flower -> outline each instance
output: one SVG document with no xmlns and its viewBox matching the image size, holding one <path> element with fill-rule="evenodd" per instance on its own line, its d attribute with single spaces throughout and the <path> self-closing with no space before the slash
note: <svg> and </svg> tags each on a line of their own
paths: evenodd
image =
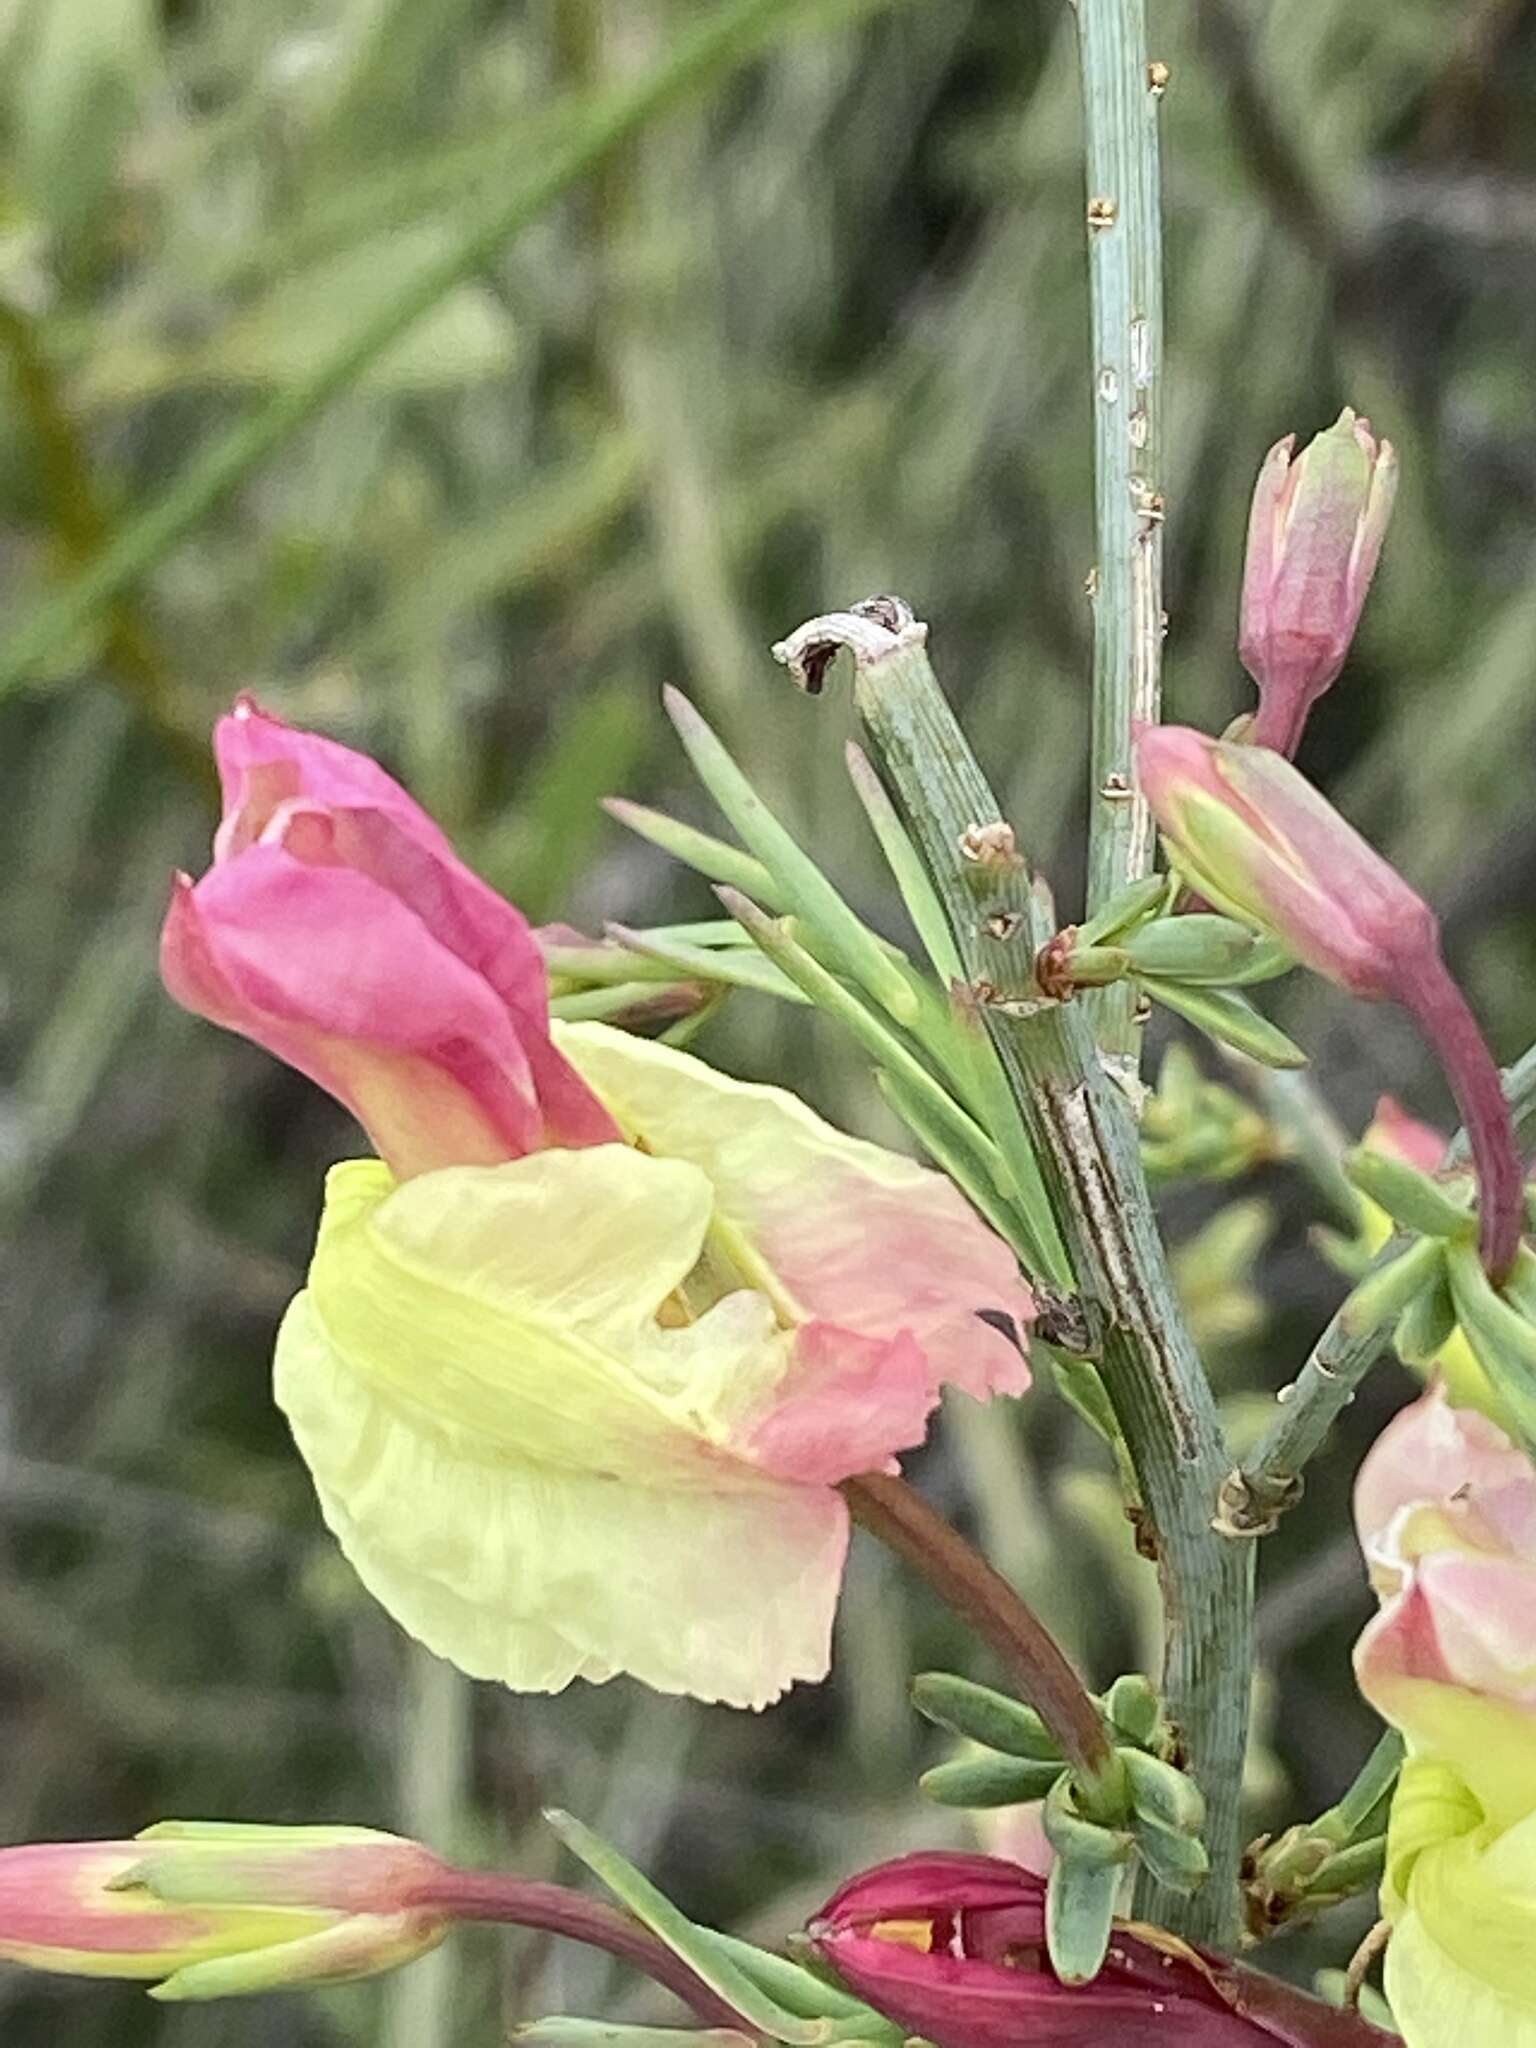
<svg viewBox="0 0 1536 2048">
<path fill-rule="evenodd" d="M 1252 734 L 1255 743 L 1293 754 L 1312 704 L 1336 679 L 1348 654 L 1383 543 L 1396 491 L 1398 463 L 1390 443 L 1376 441 L 1367 422 L 1346 407 L 1333 427 L 1315 437 L 1293 462 L 1294 435 L 1285 437 L 1270 450 L 1258 477 L 1250 512 L 1240 626 L 1240 659 L 1259 687 L 1260 702 Z"/>
<path fill-rule="evenodd" d="M 1523 1172 L 1499 1073 L 1465 998 L 1443 964 L 1437 916 L 1413 889 L 1281 755 L 1264 746 L 1215 741 L 1189 728 L 1141 727 L 1135 745 L 1138 779 L 1178 868 L 1203 898 L 1285 946 L 1299 961 L 1358 996 L 1400 1003 L 1414 1015 L 1452 1084 L 1468 1133 L 1479 1184 L 1482 1260 L 1495 1281 L 1506 1277 L 1518 1251 L 1523 1219 Z"/>
<path fill-rule="evenodd" d="M 160 1980 L 150 1995 L 169 2000 L 200 1999 L 306 1983 L 333 1982 L 390 1970 L 435 1948 L 448 1929 L 445 1916 L 412 1904 L 412 1896 L 443 1868 L 427 1849 L 387 1834 L 347 1827 L 269 1828 L 217 1823 L 163 1823 L 132 1841 L 36 1844 L 0 1849 L 0 1956 L 36 1968 L 83 1975 Z"/>
<path fill-rule="evenodd" d="M 259 1043 L 327 1088 L 365 1125 L 377 1149 L 401 1178 L 445 1164 L 494 1163 L 546 1144 L 579 1145 L 612 1141 L 613 1125 L 549 1040 L 545 966 L 525 918 L 461 863 L 436 825 L 375 762 L 326 738 L 292 729 L 243 698 L 218 726 L 214 740 L 225 804 L 210 871 L 197 883 L 179 875 L 162 937 L 162 973 L 169 991 L 188 1008 Z"/>
<path fill-rule="evenodd" d="M 1459 1327 L 1429 1361 L 1406 1360 L 1422 1376 L 1432 1370 L 1440 1376 L 1452 1405 L 1481 1411 L 1506 1430 L 1512 1428 L 1512 1416 Z M 1405 1111 L 1392 1097 L 1385 1095 L 1379 1099 L 1373 1120 L 1364 1132 L 1360 1143 L 1431 1175 L 1437 1172 L 1444 1159 L 1448 1141 L 1439 1131 Z M 1394 1232 L 1391 1218 L 1376 1203 L 1361 1195 L 1364 1251 L 1372 1258 L 1384 1248 Z"/>
<path fill-rule="evenodd" d="M 331 1528 L 365 1585 L 410 1633 L 472 1675 L 535 1691 L 628 1671 L 657 1689 L 754 1707 L 825 1671 L 850 1519 L 836 1487 L 920 1441 L 943 1382 L 979 1397 L 1026 1388 L 1025 1333 L 1034 1309 L 1012 1255 L 943 1176 L 835 1131 L 784 1091 L 730 1081 L 688 1055 L 597 1025 L 551 1026 L 525 923 L 459 864 L 431 822 L 371 762 L 247 712 L 219 728 L 228 808 L 211 874 L 179 895 L 166 934 L 167 973 L 176 992 L 316 1075 L 359 1112 L 384 1156 L 334 1168 L 311 1271 L 278 1334 L 275 1387 Z"/>
<path fill-rule="evenodd" d="M 1382 1609 L 1356 1645 L 1356 1671 L 1363 1694 L 1405 1735 L 1409 1754 L 1393 1800 L 1382 1898 L 1393 1929 L 1385 1967 L 1386 1992 L 1410 2048 L 1437 2048 L 1454 2039 L 1536 2048 L 1536 1977 L 1530 1966 L 1536 1935 L 1536 1467 L 1484 1416 L 1454 1408 L 1436 1386 L 1391 1422 L 1363 1464 L 1354 1494 L 1357 1529 Z"/>
<path fill-rule="evenodd" d="M 929 1851 L 867 1870 L 840 1889 L 811 1924 L 810 1935 L 822 1955 L 857 1995 L 939 2048 L 1135 2048 L 1256 2048 L 1264 2042 L 1362 2048 L 1388 2039 L 1357 2017 L 1330 2009 L 1267 1977 L 1204 1953 L 1150 1926 L 1116 1926 L 1103 1968 L 1090 1985 L 1068 1988 L 1052 1973 L 1045 1945 L 1045 1881 L 1037 1874 L 992 1857 Z"/>
</svg>

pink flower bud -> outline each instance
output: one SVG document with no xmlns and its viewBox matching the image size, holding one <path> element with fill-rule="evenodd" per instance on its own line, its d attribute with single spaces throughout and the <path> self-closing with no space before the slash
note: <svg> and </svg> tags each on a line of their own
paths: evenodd
<svg viewBox="0 0 1536 2048">
<path fill-rule="evenodd" d="M 446 1916 L 413 1903 L 444 1870 L 436 1857 L 415 1843 L 357 1828 L 276 1828 L 167 1823 L 130 1842 L 35 1844 L 0 1850 L 0 1956 L 32 1967 L 72 1974 L 159 1980 L 154 1996 L 170 1999 L 194 1999 L 375 1974 L 412 1960 L 438 1944 L 449 1926 Z"/>
<path fill-rule="evenodd" d="M 1360 997 L 1399 1002 L 1416 1017 L 1453 1087 L 1469 1135 L 1481 1194 L 1483 1262 L 1497 1279 L 1508 1273 L 1518 1247 L 1523 1213 L 1522 1170 L 1500 1077 L 1470 1009 L 1440 957 L 1438 921 L 1429 906 L 1282 755 L 1265 746 L 1216 741 L 1185 727 L 1143 727 L 1136 737 L 1137 776 L 1177 866 L 1203 898 L 1282 943 L 1299 961 Z"/>
<path fill-rule="evenodd" d="M 243 699 L 217 729 L 216 746 L 225 803 L 211 870 L 196 884 L 180 876 L 161 940 L 165 984 L 183 1005 L 261 1044 L 317 1081 L 355 1114 L 399 1178 L 448 1164 L 494 1164 L 552 1143 L 569 1146 L 608 1142 L 618 1135 L 610 1117 L 550 1042 L 545 972 L 539 948 L 523 916 L 462 864 L 430 817 L 374 762 L 330 740 L 289 728 Z"/>
<path fill-rule="evenodd" d="M 1240 657 L 1261 692 L 1253 740 L 1288 755 L 1294 752 L 1311 705 L 1336 679 L 1348 654 L 1382 546 L 1396 490 L 1397 461 L 1390 443 L 1375 441 L 1367 422 L 1346 407 L 1333 427 L 1315 437 L 1293 462 L 1294 435 L 1275 444 L 1261 469 L 1251 506 L 1241 612 Z"/>
<path fill-rule="evenodd" d="M 821 1953 L 853 1991 L 907 2029 L 945 2048 L 1075 2048 L 1256 2048 L 1265 2041 L 1330 2048 L 1367 2048 L 1388 2038 L 1352 2015 L 1336 2012 L 1275 1981 L 1140 1926 L 1115 1928 L 1101 1973 L 1088 1985 L 1070 1989 L 1055 1977 L 1045 1951 L 1045 1880 L 1019 1866 L 988 1857 L 936 1852 L 907 1856 L 858 1876 L 836 1893 L 809 1929 Z"/>
</svg>

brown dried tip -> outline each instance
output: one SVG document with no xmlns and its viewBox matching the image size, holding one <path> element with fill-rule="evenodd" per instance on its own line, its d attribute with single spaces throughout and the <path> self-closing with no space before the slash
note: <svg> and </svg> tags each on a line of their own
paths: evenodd
<svg viewBox="0 0 1536 2048">
<path fill-rule="evenodd" d="M 794 680 L 808 695 L 819 695 L 824 688 L 827 672 L 838 653 L 847 648 L 857 661 L 868 661 L 890 650 L 890 640 L 909 634 L 925 638 L 926 632 L 904 600 L 891 594 L 876 594 L 842 610 L 814 618 L 771 648 L 774 658 L 788 667 Z"/>
<path fill-rule="evenodd" d="M 1035 980 L 1042 994 L 1058 1002 L 1069 1001 L 1076 990 L 1071 969 L 1077 941 L 1077 926 L 1067 926 L 1053 936 L 1037 953 L 1034 968 Z"/>
<path fill-rule="evenodd" d="M 959 837 L 959 850 L 962 858 L 972 864 L 1006 872 L 1023 867 L 1022 857 L 1018 853 L 1016 835 L 1012 826 L 1002 819 L 968 825 Z"/>
</svg>

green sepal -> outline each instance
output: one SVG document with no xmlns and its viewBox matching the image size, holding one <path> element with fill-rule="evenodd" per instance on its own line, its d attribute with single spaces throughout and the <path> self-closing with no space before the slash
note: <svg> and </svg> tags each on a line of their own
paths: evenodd
<svg viewBox="0 0 1536 2048">
<path fill-rule="evenodd" d="M 1128 1828 L 1107 1826 L 1084 1817 L 1077 1808 L 1075 1787 L 1069 1774 L 1062 1775 L 1045 1795 L 1041 1816 L 1043 1831 L 1058 1856 L 1080 1865 L 1122 1867 L 1134 1853 L 1133 1838 Z"/>
<path fill-rule="evenodd" d="M 994 1808 L 1026 1803 L 1045 1797 L 1066 1768 L 1060 1759 L 1033 1762 L 1010 1756 L 989 1755 L 954 1760 L 929 1769 L 919 1777 L 919 1789 L 936 1804 L 969 1809 Z"/>
<path fill-rule="evenodd" d="M 1053 1382 L 1059 1394 L 1087 1426 L 1107 1445 L 1115 1459 L 1118 1477 L 1128 1505 L 1140 1504 L 1141 1495 L 1130 1453 L 1101 1375 L 1092 1361 L 1053 1351 L 1048 1354 Z"/>
<path fill-rule="evenodd" d="M 1457 1327 L 1456 1313 L 1442 1259 L 1433 1277 L 1407 1305 L 1397 1324 L 1394 1340 L 1399 1355 L 1408 1365 L 1424 1367 L 1430 1364 L 1450 1340 Z"/>
<path fill-rule="evenodd" d="M 1305 1896 L 1309 1899 L 1338 1899 L 1378 1888 L 1384 1871 L 1386 1855 L 1386 1836 L 1379 1835 L 1351 1845 L 1325 1858 L 1306 1883 Z"/>
<path fill-rule="evenodd" d="M 1137 1854 L 1150 1873 L 1163 1885 L 1184 1895 L 1192 1894 L 1205 1881 L 1209 1868 L 1208 1854 L 1200 1837 L 1169 1827 L 1138 1813 L 1133 1819 L 1132 1825 Z"/>
<path fill-rule="evenodd" d="M 1061 1750 L 1041 1717 L 1030 1707 L 998 1691 L 948 1672 L 927 1672 L 913 1678 L 909 1691 L 913 1706 L 927 1720 L 1010 1758 L 1054 1763 L 1059 1771 L 1062 1761 Z"/>
<path fill-rule="evenodd" d="M 1444 1240 L 1437 1237 L 1420 1237 L 1398 1256 L 1371 1268 L 1351 1291 L 1338 1311 L 1338 1321 L 1350 1336 L 1360 1336 L 1391 1322 L 1395 1322 L 1419 1293 L 1437 1281 L 1444 1272 Z"/>
<path fill-rule="evenodd" d="M 1157 919 L 1140 927 L 1121 942 L 1136 971 L 1196 984 L 1228 982 L 1248 966 L 1258 942 L 1251 930 L 1236 922 L 1213 913 L 1193 913 Z"/>
<path fill-rule="evenodd" d="M 1093 916 L 1077 928 L 1078 945 L 1090 947 L 1119 942 L 1123 936 L 1155 913 L 1169 897 L 1169 881 L 1167 875 L 1155 875 L 1126 885 L 1114 893 Z"/>
<path fill-rule="evenodd" d="M 1182 1017 L 1210 1037 L 1237 1050 L 1267 1066 L 1284 1070 L 1306 1067 L 1308 1055 L 1242 997 L 1229 990 L 1212 988 L 1195 989 L 1144 975 L 1137 978 L 1147 995 Z"/>
<path fill-rule="evenodd" d="M 1529 1249 L 1522 1245 L 1517 1253 L 1515 1263 L 1503 1282 L 1503 1292 L 1510 1303 L 1530 1322 L 1536 1323 L 1536 1258 Z"/>
<path fill-rule="evenodd" d="M 1142 1673 L 1130 1673 L 1119 1676 L 1102 1696 L 1101 1705 L 1114 1728 L 1141 1749 L 1154 1749 L 1163 1727 L 1161 1700 L 1151 1681 Z"/>
<path fill-rule="evenodd" d="M 1122 948 L 1099 946 L 1088 947 L 1076 946 L 1068 958 L 1065 968 L 1073 985 L 1082 988 L 1095 988 L 1111 986 L 1125 978 L 1131 967 L 1130 956 Z"/>
<path fill-rule="evenodd" d="M 1117 1751 L 1129 1785 L 1132 1806 L 1136 1814 L 1164 1828 L 1188 1835 L 1196 1835 L 1205 1823 L 1205 1800 L 1194 1780 L 1171 1763 L 1139 1749 L 1126 1747 Z"/>
<path fill-rule="evenodd" d="M 1051 1867 L 1047 1882 L 1045 1922 L 1048 1953 L 1056 1975 L 1067 1985 L 1090 1983 L 1101 1968 L 1109 1941 L 1123 1872 L 1118 1865 L 1095 1865 L 1058 1853 Z"/>
<path fill-rule="evenodd" d="M 1365 1145 L 1346 1151 L 1341 1163 L 1349 1181 L 1403 1228 L 1425 1237 L 1442 1238 L 1475 1234 L 1476 1221 L 1467 1208 L 1453 1200 L 1434 1180 L 1407 1162 Z"/>
</svg>

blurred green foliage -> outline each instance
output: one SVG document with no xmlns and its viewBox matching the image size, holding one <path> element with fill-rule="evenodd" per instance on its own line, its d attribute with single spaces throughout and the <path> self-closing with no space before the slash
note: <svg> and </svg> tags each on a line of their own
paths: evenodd
<svg viewBox="0 0 1536 2048">
<path fill-rule="evenodd" d="M 938 666 L 1069 916 L 1082 872 L 1090 433 L 1077 103 L 1069 10 L 984 0 L 762 7 L 761 34 L 481 261 L 473 236 L 704 19 L 702 0 L 5 0 L 0 6 L 0 567 L 7 629 L 19 634 L 260 406 L 291 405 L 261 464 L 234 464 L 185 539 L 144 545 L 143 574 L 14 680 L 0 704 L 0 1333 L 0 1836 L 112 1835 L 165 1815 L 374 1821 L 540 1875 L 557 1862 L 536 1811 L 556 1800 L 612 1836 L 693 1911 L 779 1934 L 852 1865 L 964 1826 L 917 1801 L 912 1778 L 936 1751 L 904 1700 L 905 1675 L 948 1658 L 988 1674 L 884 1558 L 855 1551 L 835 1679 L 759 1720 L 647 1697 L 625 1683 L 550 1703 L 472 1689 L 404 1644 L 335 1557 L 266 1391 L 271 1330 L 302 1270 L 325 1162 L 358 1142 L 334 1107 L 258 1053 L 177 1013 L 155 986 L 154 936 L 171 866 L 202 864 L 211 823 L 205 733 L 237 688 L 383 755 L 492 879 L 540 918 L 641 924 L 710 913 L 708 896 L 596 808 L 614 790 L 709 821 L 655 702 L 662 680 L 681 680 L 861 909 L 900 932 L 841 762 L 847 711 L 795 698 L 765 647 L 808 612 L 896 588 L 932 621 Z M 1536 10 L 1529 2 L 1199 0 L 1154 8 L 1154 45 L 1168 65 L 1170 711 L 1215 729 L 1245 705 L 1232 629 L 1247 490 L 1266 446 L 1355 403 L 1401 448 L 1405 489 L 1355 658 L 1316 716 L 1302 760 L 1445 911 L 1451 952 L 1506 1058 L 1530 1038 L 1536 821 L 1524 777 L 1536 722 Z M 17 2043 L 431 2047 L 496 2041 L 516 2014 L 625 2007 L 637 1995 L 584 1957 L 480 1935 L 381 1988 L 166 2014 L 128 1988 L 0 1977 L 0 2034 Z M 1093 1441 L 1045 1389 L 1016 1416 L 957 1408 L 919 1475 L 988 1545 L 1100 1680 L 1156 1654 L 1152 1592 Z M 1344 1518 L 1352 1463 L 1404 1384 L 1382 1367 L 1264 1563 L 1265 1748 L 1254 1766 L 1255 1827 L 1327 1804 L 1372 1738 L 1346 1667 L 1366 1598 Z M 1240 1177 L 1246 1207 L 1221 1227 L 1228 1188 L 1173 1186 L 1166 1213 L 1224 1390 L 1246 1409 L 1290 1372 L 1340 1288 L 1306 1241 L 1324 1198 L 1283 1162 Z M 1420 1048 L 1394 1019 L 1290 982 L 1266 1006 L 1307 1047 L 1335 1111 L 1357 1129 L 1382 1086 L 1443 1115 Z M 702 1041 L 735 1070 L 775 1076 L 875 1136 L 893 1131 L 854 1054 L 816 1017 L 738 996 Z M 449 278 L 396 342 L 301 404 L 363 331 L 429 277 Z M 1341 1913 L 1274 1960 L 1299 1972 L 1348 1952 L 1361 1919 Z"/>
</svg>

